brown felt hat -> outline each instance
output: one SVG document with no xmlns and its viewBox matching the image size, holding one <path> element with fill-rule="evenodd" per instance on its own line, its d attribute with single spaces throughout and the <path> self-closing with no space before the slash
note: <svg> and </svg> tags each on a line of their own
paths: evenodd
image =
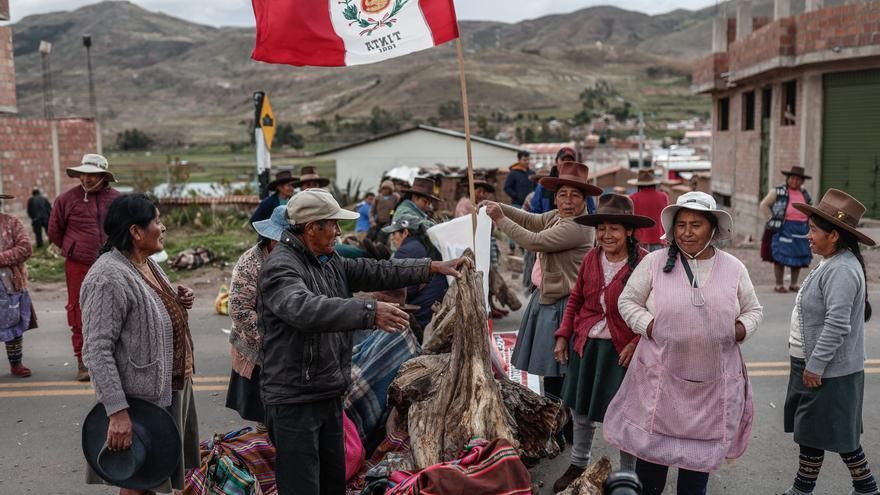
<svg viewBox="0 0 880 495">
<path fill-rule="evenodd" d="M 299 182 L 297 178 L 293 176 L 292 170 L 287 169 L 285 170 L 281 170 L 277 172 L 274 180 L 270 182 L 267 187 L 269 191 L 275 191 L 279 185 L 287 183 L 293 183 L 295 187 L 299 185 Z"/>
<path fill-rule="evenodd" d="M 801 166 L 792 166 L 790 170 L 780 172 L 787 177 L 790 176 L 797 176 L 803 178 L 805 181 L 813 178 L 810 176 L 805 174 L 805 169 Z"/>
<path fill-rule="evenodd" d="M 802 203 L 794 203 L 792 206 L 807 215 L 816 215 L 832 223 L 836 226 L 852 234 L 862 243 L 869 246 L 875 246 L 877 242 L 858 230 L 859 223 L 866 210 L 865 206 L 860 202 L 845 192 L 832 188 L 826 192 L 819 203 L 815 206 Z"/>
<path fill-rule="evenodd" d="M 634 179 L 626 180 L 627 184 L 637 186 L 645 186 L 658 185 L 662 182 L 656 178 L 655 173 L 653 169 L 640 169 L 636 178 Z"/>
<path fill-rule="evenodd" d="M 625 195 L 611 193 L 600 196 L 595 214 L 579 216 L 574 219 L 575 222 L 594 227 L 603 223 L 611 223 L 628 225 L 638 228 L 655 226 L 655 221 L 648 217 L 634 214 L 634 205 L 631 199 Z"/>
<path fill-rule="evenodd" d="M 302 183 L 313 181 L 318 182 L 320 188 L 326 187 L 330 184 L 330 180 L 324 177 L 320 177 L 317 172 L 315 167 L 311 166 L 306 166 L 301 169 L 299 180 L 300 185 L 304 184 Z"/>
<path fill-rule="evenodd" d="M 413 184 L 410 188 L 404 189 L 400 192 L 424 196 L 436 201 L 440 201 L 440 198 L 434 195 L 434 188 L 435 184 L 433 180 L 428 178 L 417 178 L 414 179 Z"/>
<path fill-rule="evenodd" d="M 588 183 L 588 166 L 582 163 L 571 161 L 567 161 L 558 165 L 559 177 L 547 177 L 540 179 L 539 183 L 545 188 L 551 191 L 555 191 L 562 186 L 570 186 L 580 190 L 587 196 L 600 196 L 604 191 L 598 187 Z"/>
</svg>

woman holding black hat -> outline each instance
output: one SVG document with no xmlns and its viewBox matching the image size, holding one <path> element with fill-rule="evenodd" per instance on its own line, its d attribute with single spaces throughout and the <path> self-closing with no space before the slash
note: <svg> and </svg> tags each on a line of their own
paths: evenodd
<svg viewBox="0 0 880 495">
<path fill-rule="evenodd" d="M 632 272 L 647 252 L 641 248 L 634 235 L 635 229 L 653 226 L 655 222 L 647 217 L 635 215 L 633 203 L 627 196 L 615 194 L 600 196 L 596 214 L 577 217 L 575 222 L 596 228 L 597 246 L 589 251 L 581 264 L 577 280 L 572 289 L 561 324 L 556 332 L 555 359 L 568 367 L 563 388 L 562 401 L 571 410 L 574 433 L 570 467 L 553 485 L 554 492 L 561 492 L 583 473 L 590 461 L 595 425 L 604 421 L 605 410 L 620 386 L 639 339 L 622 318 L 617 307 L 618 299 Z M 621 450 L 621 469 L 631 471 L 635 469 L 635 458 Z"/>
<path fill-rule="evenodd" d="M 192 384 L 194 369 L 193 343 L 188 324 L 188 310 L 193 307 L 193 290 L 180 286 L 174 289 L 159 265 L 149 257 L 163 249 L 166 230 L 155 203 L 144 194 L 121 195 L 110 204 L 104 226 L 107 239 L 102 254 L 90 270 L 83 283 L 81 295 L 85 340 L 83 357 L 89 369 L 97 400 L 103 405 L 105 415 L 109 418 L 106 443 L 111 452 L 128 450 L 133 444 L 133 423 L 128 411 L 130 398 L 142 399 L 170 411 L 180 435 L 177 451 L 181 460 L 169 478 L 157 481 L 154 487 L 142 486 L 120 491 L 127 494 L 146 493 L 145 489 L 166 493 L 183 487 L 185 470 L 199 467 L 199 438 Z M 97 484 L 107 481 L 128 489 L 127 479 L 108 479 L 94 470 L 95 466 L 91 464 L 86 481 Z M 154 463 L 148 459 L 146 465 Z"/>
<path fill-rule="evenodd" d="M 761 209 L 769 219 L 762 239 L 761 254 L 763 260 L 774 263 L 775 291 L 781 293 L 791 291 L 796 293 L 799 289 L 798 281 L 801 268 L 809 267 L 812 257 L 809 244 L 806 237 L 808 232 L 807 217 L 792 205 L 797 203 L 812 204 L 810 193 L 803 187 L 804 181 L 810 179 L 803 167 L 795 166 L 781 173 L 786 176 L 786 183 L 776 187 L 760 203 Z M 784 268 L 789 266 L 791 278 L 788 289 L 784 284 Z"/>
<path fill-rule="evenodd" d="M 557 209 L 543 214 L 533 214 L 514 207 L 487 201 L 481 204 L 487 208 L 487 213 L 497 227 L 523 248 L 537 253 L 537 260 L 532 272 L 532 280 L 537 289 L 533 293 L 522 319 L 511 363 L 518 369 L 543 377 L 545 394 L 558 399 L 561 395 L 565 365 L 554 359 L 555 331 L 559 328 L 570 292 L 575 285 L 578 271 L 585 254 L 593 244 L 594 231 L 575 222 L 573 218 L 586 214 L 586 197 L 600 195 L 602 190 L 588 183 L 588 166 L 575 162 L 564 162 L 559 167 L 559 176 L 542 178 L 541 185 L 554 192 Z"/>
<path fill-rule="evenodd" d="M 32 247 L 24 226 L 17 218 L 0 212 L 0 338 L 5 344 L 11 375 L 22 378 L 31 376 L 31 370 L 22 364 L 23 332 L 37 327 L 36 316 L 27 288 L 28 276 L 26 261 L 32 256 Z M 15 198 L 9 195 L 0 194 L 0 200 Z"/>
<path fill-rule="evenodd" d="M 792 205 L 809 218 L 809 241 L 812 252 L 822 257 L 820 264 L 808 275 L 796 298 L 790 326 L 789 349 L 791 362 L 789 382 L 784 411 L 784 427 L 786 432 L 791 432 L 800 448 L 799 467 L 793 485 L 785 495 L 804 495 L 813 493 L 826 451 L 838 453 L 852 476 L 853 494 L 879 494 L 878 487 L 860 443 L 864 389 L 865 323 L 872 317 L 867 295 L 865 263 L 858 244 L 874 246 L 876 242 L 857 228 L 866 208 L 853 197 L 842 191 L 830 188 L 815 208 L 802 202 Z"/>
</svg>

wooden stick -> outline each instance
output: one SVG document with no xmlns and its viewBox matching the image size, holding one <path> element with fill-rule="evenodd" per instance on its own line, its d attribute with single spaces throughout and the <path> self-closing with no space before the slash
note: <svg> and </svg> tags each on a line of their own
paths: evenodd
<svg viewBox="0 0 880 495">
<path fill-rule="evenodd" d="M 463 111 L 467 154 L 468 171 L 469 194 L 472 207 L 472 222 L 474 251 L 476 251 L 477 207 L 475 196 L 474 173 L 471 138 L 471 132 L 469 116 L 469 105 L 464 65 L 463 45 L 460 36 L 456 40 L 457 57 L 459 69 Z"/>
</svg>

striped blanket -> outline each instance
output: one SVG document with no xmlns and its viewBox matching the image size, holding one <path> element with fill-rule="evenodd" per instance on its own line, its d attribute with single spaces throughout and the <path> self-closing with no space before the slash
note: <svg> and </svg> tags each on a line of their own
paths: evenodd
<svg viewBox="0 0 880 495">
<path fill-rule="evenodd" d="M 499 439 L 490 442 L 480 439 L 474 439 L 457 460 L 434 465 L 416 473 L 399 471 L 392 473 L 390 480 L 392 487 L 385 492 L 386 495 L 443 495 L 455 493 L 466 493 L 470 495 L 528 495 L 532 494 L 530 473 L 521 461 L 517 451 L 507 440 Z"/>
<path fill-rule="evenodd" d="M 374 331 L 353 349 L 351 374 L 352 382 L 347 391 L 344 405 L 346 413 L 358 428 L 362 440 L 366 440 L 369 435 L 385 422 L 388 389 L 403 363 L 420 354 L 420 347 L 412 332 L 408 330 L 400 333 L 389 333 L 382 331 Z"/>
<path fill-rule="evenodd" d="M 263 495 L 271 495 L 277 493 L 274 469 L 275 465 L 275 450 L 270 442 L 266 433 L 257 432 L 251 427 L 228 433 L 222 436 L 218 435 L 211 439 L 202 441 L 200 445 L 201 457 L 201 467 L 187 472 L 183 495 L 213 495 L 217 492 L 207 477 L 211 471 L 212 464 L 216 462 L 220 456 L 227 456 L 240 462 L 256 480 Z"/>
</svg>

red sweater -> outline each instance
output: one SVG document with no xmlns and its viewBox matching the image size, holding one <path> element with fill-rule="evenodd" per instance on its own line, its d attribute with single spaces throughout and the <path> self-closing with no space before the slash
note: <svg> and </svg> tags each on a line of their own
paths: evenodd
<svg viewBox="0 0 880 495">
<path fill-rule="evenodd" d="M 603 250 L 597 247 L 590 250 L 585 257 L 580 267 L 577 280 L 571 291 L 560 327 L 555 333 L 555 336 L 569 338 L 574 335 L 573 348 L 581 357 L 589 337 L 589 332 L 595 324 L 604 319 L 610 331 L 613 345 L 619 354 L 630 342 L 638 342 L 639 336 L 632 331 L 623 320 L 618 309 L 618 299 L 625 286 L 624 279 L 629 271 L 628 264 L 621 268 L 604 291 L 605 302 L 607 313 L 603 310 L 599 297 L 603 293 L 601 283 L 605 281 L 600 256 L 604 256 Z M 643 258 L 647 251 L 639 250 L 639 261 Z"/>
<path fill-rule="evenodd" d="M 48 229 L 49 240 L 60 248 L 62 256 L 72 261 L 88 265 L 93 264 L 98 257 L 99 251 L 106 241 L 103 226 L 109 204 L 122 193 L 107 186 L 98 191 L 87 194 L 88 201 L 83 200 L 86 195 L 81 186 L 77 185 L 56 198 L 51 213 Z"/>
<path fill-rule="evenodd" d="M 649 217 L 655 221 L 655 226 L 651 227 L 635 229 L 635 233 L 636 239 L 642 244 L 660 244 L 663 242 L 660 238 L 664 233 L 661 221 L 661 213 L 664 208 L 669 205 L 669 199 L 667 193 L 654 189 L 643 189 L 630 196 L 634 204 L 634 214 Z"/>
</svg>

